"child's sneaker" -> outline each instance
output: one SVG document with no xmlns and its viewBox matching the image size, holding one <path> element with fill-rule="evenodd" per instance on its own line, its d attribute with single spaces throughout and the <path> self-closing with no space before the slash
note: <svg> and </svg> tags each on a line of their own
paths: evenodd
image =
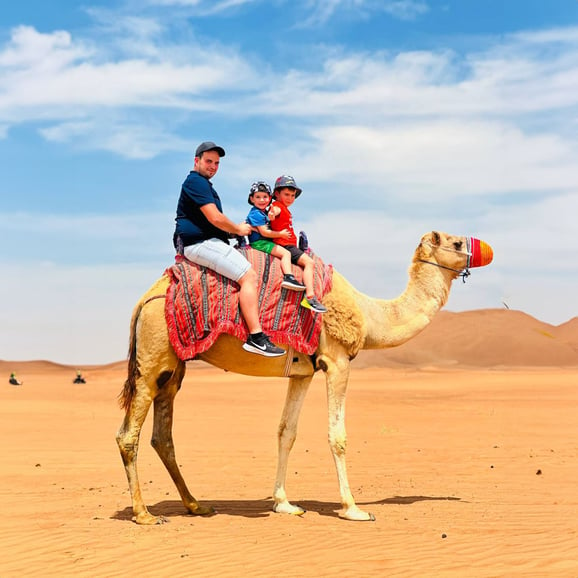
<svg viewBox="0 0 578 578">
<path fill-rule="evenodd" d="M 268 336 L 263 333 L 261 335 L 257 336 L 250 335 L 242 347 L 246 351 L 268 357 L 278 357 L 283 355 L 287 352 L 283 349 L 278 347 L 271 342 Z"/>
<path fill-rule="evenodd" d="M 300 305 L 317 313 L 325 313 L 328 309 L 318 301 L 315 296 L 311 297 L 304 297 Z"/>
<path fill-rule="evenodd" d="M 284 274 L 283 279 L 281 286 L 287 289 L 298 291 L 304 291 L 306 286 L 301 283 L 291 274 Z"/>
</svg>

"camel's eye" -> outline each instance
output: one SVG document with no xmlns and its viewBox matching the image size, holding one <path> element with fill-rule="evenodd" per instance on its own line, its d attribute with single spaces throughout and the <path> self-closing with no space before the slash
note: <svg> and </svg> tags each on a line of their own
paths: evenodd
<svg viewBox="0 0 578 578">
<path fill-rule="evenodd" d="M 460 251 L 462 249 L 463 243 L 462 241 L 457 241 L 453 243 L 456 251 Z"/>
</svg>

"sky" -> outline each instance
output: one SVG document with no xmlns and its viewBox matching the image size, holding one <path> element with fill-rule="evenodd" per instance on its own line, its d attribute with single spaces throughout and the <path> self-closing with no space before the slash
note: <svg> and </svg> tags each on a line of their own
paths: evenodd
<svg viewBox="0 0 578 578">
<path fill-rule="evenodd" d="M 155 0 L 59 1 L 57 10 L 46 0 L 7 2 L 0 13 L 0 288 L 0 359 L 18 361 L 44 359 L 77 366 L 114 362 L 127 358 L 130 315 L 138 299 L 174 261 L 172 237 L 176 204 L 181 184 L 193 165 L 194 150 L 201 141 L 212 140 L 227 149 L 213 182 L 229 218 L 241 222 L 248 212 L 247 195 L 252 182 L 290 174 L 304 191 L 292 208 L 296 231 L 305 230 L 313 250 L 361 291 L 376 298 L 394 299 L 406 288 L 410 260 L 422 234 L 434 230 L 480 238 L 494 247 L 494 263 L 453 284 L 446 311 L 498 308 L 518 310 L 556 326 L 577 316 L 578 260 L 578 0 L 244 0 Z"/>
</svg>

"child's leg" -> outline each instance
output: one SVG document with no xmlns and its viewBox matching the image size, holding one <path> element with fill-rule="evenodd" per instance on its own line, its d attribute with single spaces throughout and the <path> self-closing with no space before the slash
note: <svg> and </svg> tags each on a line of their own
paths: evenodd
<svg viewBox="0 0 578 578">
<path fill-rule="evenodd" d="M 308 255 L 304 253 L 298 260 L 297 263 L 303 270 L 303 282 L 306 288 L 306 297 L 314 297 L 314 262 L 312 258 Z"/>
<path fill-rule="evenodd" d="M 312 310 L 316 313 L 325 313 L 328 309 L 315 297 L 314 290 L 314 260 L 305 253 L 298 259 L 297 264 L 303 268 L 303 280 L 305 287 L 305 291 L 306 297 L 301 302 L 301 306 Z"/>
<path fill-rule="evenodd" d="M 281 269 L 284 274 L 292 274 L 291 261 L 291 255 L 289 251 L 280 245 L 275 245 L 270 254 L 275 257 L 280 259 L 281 263 Z"/>
</svg>

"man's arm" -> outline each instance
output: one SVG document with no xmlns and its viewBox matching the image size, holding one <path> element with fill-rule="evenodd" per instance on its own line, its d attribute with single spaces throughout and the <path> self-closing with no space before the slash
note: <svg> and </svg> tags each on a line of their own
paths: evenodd
<svg viewBox="0 0 578 578">
<path fill-rule="evenodd" d="M 232 221 L 218 209 L 214 203 L 210 203 L 200 207 L 203 214 L 212 225 L 226 232 L 234 235 L 243 236 L 249 235 L 251 231 L 251 226 L 245 222 L 237 224 Z"/>
</svg>

